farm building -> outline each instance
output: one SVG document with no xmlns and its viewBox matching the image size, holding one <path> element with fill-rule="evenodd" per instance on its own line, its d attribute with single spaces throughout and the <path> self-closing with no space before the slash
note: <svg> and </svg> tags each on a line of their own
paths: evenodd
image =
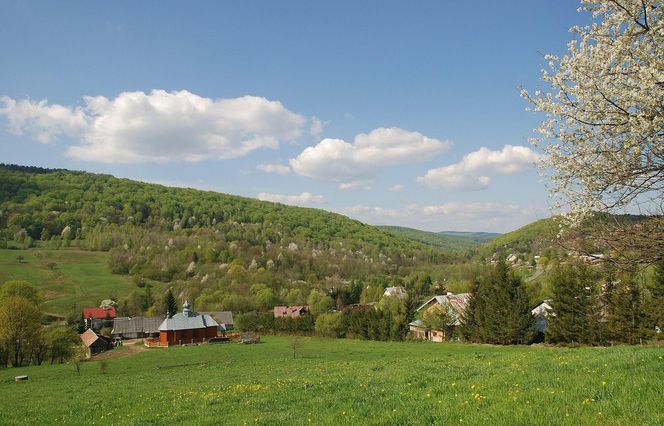
<svg viewBox="0 0 664 426">
<path fill-rule="evenodd" d="M 233 330 L 234 324 L 233 315 L 231 311 L 215 311 L 213 312 L 201 312 L 199 314 L 208 315 L 214 319 L 218 324 L 218 331 L 228 331 Z"/>
<path fill-rule="evenodd" d="M 302 305 L 300 306 L 275 306 L 273 310 L 274 318 L 288 317 L 293 318 L 298 318 L 309 313 L 309 305 Z"/>
<path fill-rule="evenodd" d="M 443 329 L 433 329 L 425 324 L 423 320 L 419 319 L 409 323 L 409 330 L 412 337 L 418 339 L 441 342 L 449 338 L 449 329 L 460 325 L 462 316 L 468 304 L 470 293 L 454 294 L 449 292 L 445 295 L 434 296 L 417 309 L 420 317 L 423 318 L 434 315 L 439 316 L 444 313 L 448 325 Z"/>
<path fill-rule="evenodd" d="M 83 317 L 86 322 L 87 327 L 96 329 L 100 329 L 103 325 L 104 320 L 112 321 L 116 316 L 116 312 L 115 307 L 107 305 L 103 305 L 99 307 L 83 308 Z"/>
<path fill-rule="evenodd" d="M 200 343 L 217 336 L 217 330 L 218 324 L 210 315 L 198 313 L 191 310 L 188 301 L 183 304 L 183 311 L 169 318 L 164 319 L 159 328 L 159 342 L 161 346 L 165 346 L 190 343 Z"/>
<path fill-rule="evenodd" d="M 102 335 L 99 335 L 92 330 L 93 329 L 89 329 L 80 335 L 82 341 L 87 350 L 87 356 L 89 357 L 93 356 L 110 349 L 113 347 L 111 339 Z"/>
<path fill-rule="evenodd" d="M 159 334 L 159 327 L 164 320 L 164 317 L 122 317 L 113 319 L 113 325 L 112 336 L 127 339 L 153 337 L 157 337 Z"/>
</svg>

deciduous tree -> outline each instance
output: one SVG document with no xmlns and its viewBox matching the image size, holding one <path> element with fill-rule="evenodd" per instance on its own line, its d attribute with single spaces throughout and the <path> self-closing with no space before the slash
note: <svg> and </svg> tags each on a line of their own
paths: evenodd
<svg viewBox="0 0 664 426">
<path fill-rule="evenodd" d="M 568 53 L 562 56 L 546 55 L 550 70 L 543 72 L 542 79 L 549 87 L 543 91 L 528 92 L 522 89 L 522 95 L 532 103 L 535 111 L 545 113 L 547 118 L 537 129 L 541 136 L 532 142 L 546 151 L 541 169 L 552 178 L 550 190 L 558 201 L 557 206 L 567 208 L 569 212 L 566 217 L 571 225 L 577 225 L 594 212 L 637 212 L 650 215 L 650 220 L 637 222 L 606 221 L 594 234 L 596 240 L 607 246 L 614 260 L 648 262 L 660 261 L 664 255 L 664 143 L 664 7 L 659 0 L 582 0 L 582 9 L 592 13 L 592 25 L 571 28 L 576 38 L 568 44 Z"/>
</svg>

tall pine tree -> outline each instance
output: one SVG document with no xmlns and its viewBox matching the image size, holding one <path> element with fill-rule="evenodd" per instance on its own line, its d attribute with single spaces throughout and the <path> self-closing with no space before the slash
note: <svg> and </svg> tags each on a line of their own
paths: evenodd
<svg viewBox="0 0 664 426">
<path fill-rule="evenodd" d="M 164 301 L 164 308 L 165 312 L 168 316 L 170 318 L 177 313 L 178 309 L 178 305 L 176 300 L 170 288 L 166 294 Z"/>
<path fill-rule="evenodd" d="M 547 340 L 554 343 L 564 343 L 595 344 L 599 342 L 598 321 L 596 306 L 597 293 L 596 287 L 589 276 L 587 268 L 583 267 L 575 268 L 562 268 L 556 271 L 552 280 L 553 299 L 551 303 L 554 311 L 547 317 L 548 325 L 546 333 Z"/>
<path fill-rule="evenodd" d="M 466 339 L 476 342 L 499 344 L 523 344 L 531 342 L 534 332 L 534 321 L 530 311 L 530 307 L 525 287 L 521 279 L 514 274 L 503 259 L 485 276 L 479 278 L 473 285 L 472 294 L 463 319 L 462 334 Z"/>
</svg>

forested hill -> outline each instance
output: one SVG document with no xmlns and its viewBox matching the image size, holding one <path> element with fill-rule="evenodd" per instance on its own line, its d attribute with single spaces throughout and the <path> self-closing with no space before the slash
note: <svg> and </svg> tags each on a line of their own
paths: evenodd
<svg viewBox="0 0 664 426">
<path fill-rule="evenodd" d="M 4 165 L 0 165 L 0 220 L 1 240 L 28 247 L 39 239 L 42 247 L 58 247 L 72 244 L 84 249 L 110 251 L 110 264 L 114 273 L 130 274 L 136 277 L 176 283 L 192 300 L 200 296 L 198 309 L 234 308 L 231 302 L 219 305 L 230 296 L 253 298 L 250 305 L 238 309 L 269 307 L 274 302 L 303 302 L 310 288 L 328 289 L 353 280 L 400 279 L 416 273 L 418 268 L 448 262 L 454 257 L 443 250 L 400 237 L 341 215 L 315 209 L 294 207 L 242 197 L 191 189 L 173 188 L 84 172 Z M 262 302 L 253 299 L 264 289 Z M 299 286 L 304 294 L 290 292 Z"/>
</svg>

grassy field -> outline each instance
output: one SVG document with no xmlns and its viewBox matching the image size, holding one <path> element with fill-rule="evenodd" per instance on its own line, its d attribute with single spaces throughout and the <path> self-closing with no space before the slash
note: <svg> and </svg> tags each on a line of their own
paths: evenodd
<svg viewBox="0 0 664 426">
<path fill-rule="evenodd" d="M 259 345 L 208 345 L 149 350 L 130 356 L 84 363 L 79 377 L 71 364 L 0 370 L 0 408 L 3 424 L 150 424 L 173 423 L 196 424 L 386 424 L 545 424 L 664 425 L 664 347 L 625 347 L 572 349 L 539 347 L 502 347 L 450 344 L 392 343 L 318 339 L 305 340 L 293 356 L 290 337 L 267 337 Z M 18 383 L 12 377 L 21 374 L 30 375 L 30 381 Z"/>
<path fill-rule="evenodd" d="M 128 276 L 112 275 L 107 263 L 108 253 L 85 251 L 74 249 L 53 250 L 43 249 L 17 250 L 4 250 L 0 251 L 0 283 L 14 279 L 27 280 L 39 290 L 44 301 L 42 311 L 65 315 L 74 309 L 79 310 L 84 306 L 97 306 L 101 300 L 114 296 L 118 298 L 123 297 L 136 288 Z M 23 260 L 16 260 L 21 255 Z"/>
</svg>

